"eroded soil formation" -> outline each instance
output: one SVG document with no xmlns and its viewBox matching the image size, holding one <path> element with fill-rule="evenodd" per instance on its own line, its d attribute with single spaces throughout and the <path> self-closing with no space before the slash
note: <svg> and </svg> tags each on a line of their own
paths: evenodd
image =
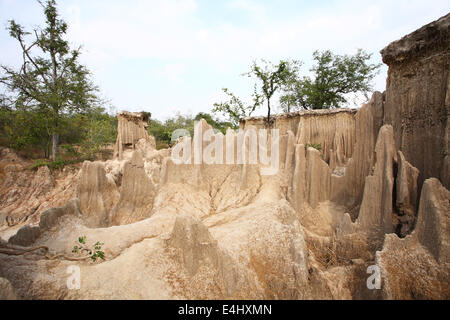
<svg viewBox="0 0 450 320">
<path fill-rule="evenodd" d="M 389 67 L 386 93 L 375 92 L 370 101 L 357 110 L 350 109 L 300 112 L 277 116 L 272 127 L 279 129 L 279 169 L 275 175 L 262 175 L 260 164 L 176 164 L 169 149 L 156 150 L 154 140 L 146 131 L 146 114 L 119 112 L 119 127 L 114 159 L 106 161 L 85 162 L 77 167 L 56 171 L 41 166 L 36 172 L 27 169 L 29 164 L 7 149 L 0 149 L 0 298 L 43 299 L 363 299 L 450 299 L 450 246 L 449 109 L 450 101 L 449 76 L 450 14 L 391 44 L 382 50 L 383 60 Z M 106 260 L 93 261 L 72 259 L 75 240 L 86 235 L 87 246 L 102 241 Z M 72 266 L 80 267 L 80 289 L 69 289 L 67 269 Z M 264 118 L 242 119 L 241 128 L 244 132 L 265 127 Z M 250 146 L 238 139 L 237 133 L 229 130 L 225 137 L 213 136 L 212 141 L 220 138 L 248 151 Z M 368 284 L 372 265 L 379 269 L 381 279 L 379 289 Z M 210 126 L 203 120 L 196 125 L 205 132 Z M 202 141 L 203 150 L 210 142 Z"/>
</svg>

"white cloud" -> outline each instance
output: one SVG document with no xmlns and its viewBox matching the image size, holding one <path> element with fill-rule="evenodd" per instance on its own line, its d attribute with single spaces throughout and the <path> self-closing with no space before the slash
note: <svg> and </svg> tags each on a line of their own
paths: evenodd
<svg viewBox="0 0 450 320">
<path fill-rule="evenodd" d="M 164 69 L 164 73 L 165 75 L 169 80 L 172 85 L 179 85 L 182 83 L 183 79 L 182 77 L 185 71 L 186 67 L 184 64 L 178 63 L 172 63 L 174 64 L 169 64 L 165 65 Z"/>
</svg>

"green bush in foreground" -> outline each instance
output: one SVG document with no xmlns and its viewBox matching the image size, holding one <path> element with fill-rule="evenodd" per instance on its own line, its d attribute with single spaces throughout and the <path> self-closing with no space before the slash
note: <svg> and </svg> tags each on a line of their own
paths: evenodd
<svg viewBox="0 0 450 320">
<path fill-rule="evenodd" d="M 86 244 L 86 236 L 82 236 L 78 238 L 78 244 L 73 247 L 72 253 L 80 254 L 84 251 L 86 251 L 94 263 L 98 258 L 105 260 L 105 255 L 103 251 L 101 251 L 101 247 L 105 244 L 98 241 L 94 244 L 93 248 L 89 248 Z"/>
</svg>

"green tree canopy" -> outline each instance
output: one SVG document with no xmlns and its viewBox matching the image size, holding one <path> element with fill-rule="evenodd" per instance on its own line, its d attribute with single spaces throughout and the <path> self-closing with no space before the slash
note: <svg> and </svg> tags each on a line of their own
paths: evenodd
<svg viewBox="0 0 450 320">
<path fill-rule="evenodd" d="M 227 95 L 228 99 L 227 101 L 218 103 L 214 103 L 214 106 L 212 110 L 213 113 L 220 113 L 226 116 L 228 120 L 232 125 L 233 128 L 238 128 L 240 119 L 250 116 L 261 104 L 262 102 L 261 96 L 257 95 L 256 88 L 253 95 L 253 104 L 248 105 L 244 103 L 241 99 L 236 96 L 226 88 L 223 88 L 222 91 Z"/>
<path fill-rule="evenodd" d="M 195 121 L 198 121 L 203 118 L 214 130 L 219 131 L 225 134 L 227 128 L 233 127 L 233 123 L 222 121 L 205 112 L 200 112 L 194 117 L 190 115 L 184 115 L 178 114 L 163 121 L 160 121 L 156 119 L 151 119 L 149 122 L 148 132 L 155 137 L 157 148 L 166 148 L 172 144 L 172 133 L 178 129 L 184 129 L 188 131 L 191 137 L 194 135 L 194 129 Z"/>
<path fill-rule="evenodd" d="M 215 103 L 212 111 L 216 113 L 221 113 L 228 117 L 229 120 L 235 128 L 238 127 L 240 119 L 250 116 L 258 108 L 266 102 L 267 106 L 267 120 L 270 124 L 271 104 L 271 99 L 278 90 L 293 82 L 296 74 L 301 63 L 295 60 L 282 60 L 276 65 L 265 60 L 261 60 L 260 66 L 254 61 L 249 72 L 242 74 L 255 80 L 254 89 L 252 95 L 252 104 L 246 104 L 226 88 L 223 89 L 224 93 L 229 97 L 227 102 Z"/>
<path fill-rule="evenodd" d="M 216 130 L 222 132 L 220 133 L 226 134 L 227 127 L 228 128 L 232 128 L 235 126 L 230 122 L 226 121 L 222 121 L 214 117 L 210 114 L 205 112 L 200 112 L 194 117 L 194 121 L 198 121 L 201 119 L 203 119 Z"/>
<path fill-rule="evenodd" d="M 68 26 L 58 15 L 55 0 L 48 0 L 45 4 L 41 3 L 45 16 L 45 28 L 34 29 L 32 33 L 27 31 L 19 24 L 14 21 L 10 20 L 7 28 L 11 37 L 17 40 L 21 50 L 23 59 L 21 67 L 17 70 L 5 65 L 1 65 L 2 74 L 0 78 L 0 83 L 4 84 L 8 90 L 9 95 L 2 98 L 3 103 L 7 103 L 9 108 L 19 108 L 37 111 L 43 118 L 41 122 L 45 124 L 46 130 L 52 138 L 52 159 L 55 160 L 58 147 L 59 136 L 63 128 L 61 120 L 65 115 L 74 113 L 87 112 L 99 101 L 97 94 L 97 88 L 91 83 L 89 71 L 78 62 L 80 48 L 71 50 L 68 41 L 64 39 Z M 28 37 L 33 39 L 28 41 Z"/>
<path fill-rule="evenodd" d="M 347 101 L 346 95 L 350 93 L 362 93 L 367 99 L 367 95 L 372 89 L 371 82 L 377 73 L 381 64 L 373 64 L 369 63 L 371 55 L 359 49 L 355 55 L 335 55 L 329 50 L 321 52 L 315 50 L 313 57 L 315 63 L 311 71 L 314 77 L 305 76 L 301 79 L 298 75 L 295 77 L 291 77 L 283 88 L 283 94 L 280 98 L 280 103 L 283 110 L 289 112 L 291 108 L 306 109 L 319 109 L 338 108 L 343 106 Z"/>
<path fill-rule="evenodd" d="M 243 74 L 257 79 L 259 86 L 259 94 L 255 85 L 255 94 L 260 100 L 262 96 L 261 104 L 264 100 L 267 104 L 267 122 L 270 123 L 271 106 L 270 101 L 276 91 L 287 85 L 295 76 L 301 63 L 295 60 L 291 61 L 286 61 L 282 60 L 276 65 L 270 62 L 262 60 L 262 65 L 260 66 L 255 62 L 253 62 L 250 72 Z"/>
</svg>

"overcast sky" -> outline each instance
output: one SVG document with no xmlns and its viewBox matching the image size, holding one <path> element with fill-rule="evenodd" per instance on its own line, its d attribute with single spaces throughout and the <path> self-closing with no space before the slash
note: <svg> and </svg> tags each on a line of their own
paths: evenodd
<svg viewBox="0 0 450 320">
<path fill-rule="evenodd" d="M 189 0 L 148 1 L 138 0 L 59 0 L 58 7 L 61 15 L 69 23 L 68 38 L 71 44 L 83 46 L 82 62 L 93 72 L 95 82 L 100 88 L 103 96 L 109 99 L 117 110 L 150 111 L 153 118 L 163 119 L 178 112 L 195 115 L 198 111 L 210 111 L 214 102 L 222 100 L 221 88 L 226 87 L 239 96 L 248 97 L 252 87 L 248 79 L 239 75 L 249 70 L 252 60 L 263 58 L 275 62 L 281 59 L 296 59 L 305 62 L 301 70 L 306 74 L 311 65 L 312 51 L 329 49 L 338 54 L 354 54 L 359 47 L 373 54 L 372 62 L 381 63 L 379 51 L 389 43 L 450 12 L 450 1 L 446 0 L 320 1 L 267 1 L 237 0 L 233 1 Z M 14 19 L 28 28 L 43 24 L 42 9 L 36 2 L 29 0 L 0 0 L 0 63 L 14 66 L 20 63 L 18 45 L 9 36 L 5 29 L 8 19 Z M 375 90 L 384 91 L 387 69 L 384 65 L 375 81 Z"/>
</svg>

